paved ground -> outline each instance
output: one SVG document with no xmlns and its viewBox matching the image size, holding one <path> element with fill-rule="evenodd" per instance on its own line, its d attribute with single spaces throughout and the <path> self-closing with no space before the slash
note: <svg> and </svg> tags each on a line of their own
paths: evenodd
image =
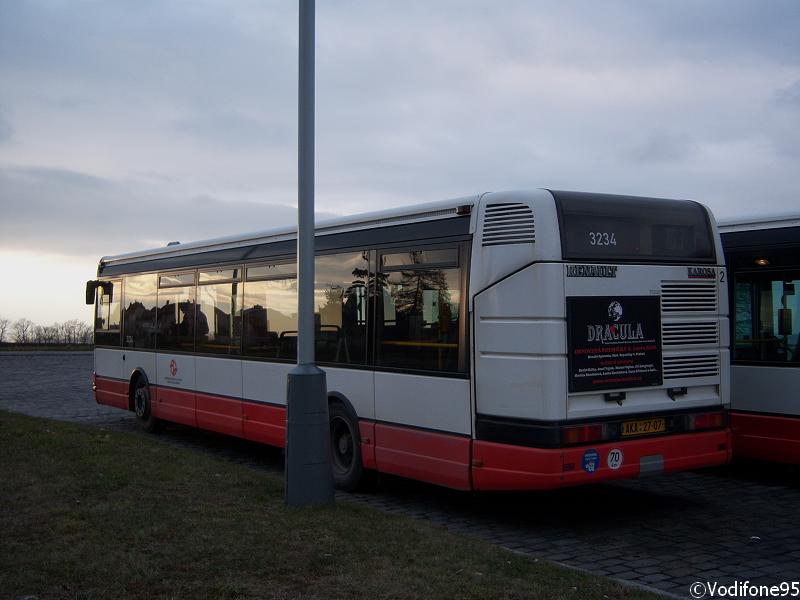
<svg viewBox="0 0 800 600">
<path fill-rule="evenodd" d="M 716 581 L 726 586 L 735 580 L 771 584 L 800 579 L 800 469 L 764 464 L 747 464 L 706 471 L 542 493 L 508 494 L 472 494 L 455 492 L 394 477 L 383 477 L 375 491 L 368 494 L 339 494 L 338 498 L 364 503 L 384 511 L 405 514 L 439 524 L 451 530 L 481 537 L 510 549 L 687 598 L 692 582 Z M 90 353 L 0 353 L 0 409 L 139 432 L 130 413 L 95 405 L 90 394 L 92 359 Z M 232 438 L 171 425 L 158 435 L 164 440 L 219 455 L 228 460 L 271 471 L 282 470 L 281 452 Z"/>
</svg>

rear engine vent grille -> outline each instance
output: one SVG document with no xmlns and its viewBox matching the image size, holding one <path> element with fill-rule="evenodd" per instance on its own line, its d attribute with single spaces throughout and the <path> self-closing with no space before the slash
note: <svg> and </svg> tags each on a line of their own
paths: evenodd
<svg viewBox="0 0 800 600">
<path fill-rule="evenodd" d="M 719 373 L 719 354 L 701 354 L 690 356 L 663 356 L 663 369 L 664 379 L 678 379 L 690 377 L 698 377 L 717 376 Z"/>
<path fill-rule="evenodd" d="M 717 312 L 717 290 L 715 281 L 661 281 L 662 312 Z"/>
<path fill-rule="evenodd" d="M 719 342 L 718 322 L 714 321 L 702 322 L 663 323 L 662 329 L 663 329 L 662 339 L 665 346 L 678 345 L 695 345 L 702 344 L 717 345 Z"/>
<path fill-rule="evenodd" d="M 485 210 L 483 230 L 482 245 L 487 246 L 527 243 L 535 243 L 534 217 L 532 209 L 528 205 L 521 203 L 498 203 L 488 205 Z"/>
</svg>

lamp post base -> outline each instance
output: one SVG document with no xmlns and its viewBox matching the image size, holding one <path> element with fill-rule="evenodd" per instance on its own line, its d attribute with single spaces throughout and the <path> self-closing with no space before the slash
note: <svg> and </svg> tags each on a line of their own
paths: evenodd
<svg viewBox="0 0 800 600">
<path fill-rule="evenodd" d="M 325 372 L 314 365 L 297 365 L 288 375 L 287 390 L 286 454 L 285 463 L 285 504 L 292 506 L 329 505 L 334 503 L 334 493 L 330 457 L 330 431 Z"/>
</svg>

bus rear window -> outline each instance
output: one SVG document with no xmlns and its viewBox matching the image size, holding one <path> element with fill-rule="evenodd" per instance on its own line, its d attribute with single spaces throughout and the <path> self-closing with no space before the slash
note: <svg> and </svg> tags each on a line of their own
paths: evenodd
<svg viewBox="0 0 800 600">
<path fill-rule="evenodd" d="M 557 203 L 561 234 L 563 259 L 568 260 L 607 260 L 617 262 L 702 262 L 713 263 L 715 259 L 711 227 L 705 210 L 696 202 L 576 192 L 551 191 Z"/>
</svg>

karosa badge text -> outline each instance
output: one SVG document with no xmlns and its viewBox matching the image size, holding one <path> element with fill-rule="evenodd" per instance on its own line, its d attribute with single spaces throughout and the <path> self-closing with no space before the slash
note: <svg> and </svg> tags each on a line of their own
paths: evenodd
<svg viewBox="0 0 800 600">
<path fill-rule="evenodd" d="M 716 270 L 712 267 L 708 267 L 688 266 L 688 277 L 691 279 L 716 279 Z"/>
</svg>

